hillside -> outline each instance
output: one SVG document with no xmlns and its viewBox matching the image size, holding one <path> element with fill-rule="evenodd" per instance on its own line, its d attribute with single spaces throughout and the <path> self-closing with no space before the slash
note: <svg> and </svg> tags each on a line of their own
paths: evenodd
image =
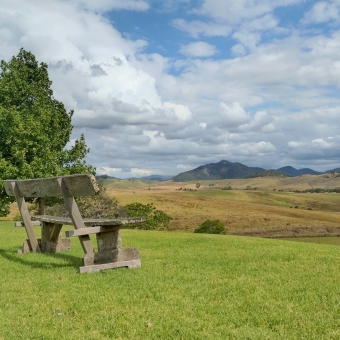
<svg viewBox="0 0 340 340">
<path fill-rule="evenodd" d="M 294 177 L 305 175 L 318 175 L 337 172 L 340 168 L 330 170 L 323 172 L 319 172 L 309 168 L 297 169 L 291 166 L 285 166 L 275 170 L 267 170 L 257 167 L 249 167 L 243 164 L 235 162 L 231 162 L 224 160 L 217 163 L 212 163 L 200 166 L 192 170 L 178 174 L 171 179 L 175 182 L 182 182 L 202 180 L 210 180 L 235 179 L 261 177 L 283 177 L 283 175 Z"/>
<path fill-rule="evenodd" d="M 290 176 L 280 171 L 276 170 L 260 170 L 262 171 L 258 171 L 252 174 L 247 176 L 246 178 L 250 178 L 265 177 L 286 177 Z"/>
<path fill-rule="evenodd" d="M 290 166 L 286 166 L 278 169 L 277 170 L 289 176 L 295 177 L 307 174 L 314 175 L 319 175 L 322 173 L 311 169 L 310 168 L 296 169 L 294 167 Z"/>
<path fill-rule="evenodd" d="M 170 180 L 173 176 L 160 175 L 149 175 L 151 176 L 147 176 L 139 178 L 140 180 L 157 181 L 166 181 Z"/>
<path fill-rule="evenodd" d="M 254 167 L 249 167 L 240 163 L 234 163 L 224 160 L 217 163 L 212 163 L 204 165 L 190 171 L 184 172 L 177 175 L 171 179 L 176 182 L 180 182 L 202 180 L 212 180 L 227 179 L 244 178 L 256 172 L 264 170 L 265 169 Z"/>
</svg>

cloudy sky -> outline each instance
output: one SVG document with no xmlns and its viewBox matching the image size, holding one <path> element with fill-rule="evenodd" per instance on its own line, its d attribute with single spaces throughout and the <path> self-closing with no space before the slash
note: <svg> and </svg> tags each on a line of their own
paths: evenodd
<svg viewBox="0 0 340 340">
<path fill-rule="evenodd" d="M 104 173 L 121 178 L 146 176 L 152 174 L 175 175 L 204 164 L 226 160 L 269 169 L 290 165 L 297 168 L 308 167 L 321 171 L 340 167 L 340 0 L 313 1 L 309 0 L 50 0 L 0 0 L 0 59 L 9 60 L 22 47 L 34 53 L 38 60 L 48 63 L 55 98 L 63 102 L 67 108 L 75 110 L 73 140 L 83 132 L 90 150 L 88 162 L 97 167 L 98 174 Z"/>
</svg>

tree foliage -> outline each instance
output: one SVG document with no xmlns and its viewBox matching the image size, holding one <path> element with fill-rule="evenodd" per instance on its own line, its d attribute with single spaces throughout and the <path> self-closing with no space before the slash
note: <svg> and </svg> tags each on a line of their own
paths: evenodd
<svg viewBox="0 0 340 340">
<path fill-rule="evenodd" d="M 140 223 L 134 224 L 129 226 L 129 228 L 139 229 L 146 230 L 165 230 L 169 228 L 169 224 L 172 219 L 169 215 L 162 211 L 157 209 L 152 203 L 146 204 L 139 203 L 135 202 L 137 203 L 132 203 L 125 206 L 124 205 L 124 209 L 128 217 L 145 216 L 147 221 Z"/>
<path fill-rule="evenodd" d="M 65 148 L 70 139 L 73 127 L 71 123 L 73 111 L 67 112 L 62 102 L 58 101 L 53 97 L 53 93 L 48 75 L 48 64 L 38 62 L 32 53 L 21 49 L 18 55 L 13 57 L 9 62 L 1 60 L 0 87 L 0 217 L 8 213 L 8 204 L 11 199 L 6 196 L 3 186 L 3 179 L 20 179 L 35 178 L 87 172 L 95 173 L 95 169 L 85 163 L 84 159 L 89 151 L 86 145 L 84 135 L 80 137 L 70 149 Z"/>
</svg>

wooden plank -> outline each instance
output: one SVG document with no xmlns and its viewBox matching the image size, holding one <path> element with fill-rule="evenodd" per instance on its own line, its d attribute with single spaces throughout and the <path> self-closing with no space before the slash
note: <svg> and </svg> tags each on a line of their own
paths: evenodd
<svg viewBox="0 0 340 340">
<path fill-rule="evenodd" d="M 38 241 L 34 233 L 33 225 L 32 224 L 31 219 L 24 197 L 21 197 L 18 190 L 17 186 L 15 182 L 11 182 L 11 187 L 17 202 L 19 209 L 21 215 L 24 223 L 27 235 L 29 239 L 32 250 L 32 252 L 41 252 L 38 242 Z"/>
<path fill-rule="evenodd" d="M 62 227 L 62 225 L 58 224 L 52 224 L 53 226 L 50 231 L 50 241 L 55 242 L 57 242 L 58 238 L 59 238 Z"/>
<path fill-rule="evenodd" d="M 70 237 L 86 235 L 93 234 L 103 233 L 115 231 L 120 229 L 120 226 L 114 226 L 99 226 L 87 228 L 78 229 L 65 232 L 66 237 Z"/>
<path fill-rule="evenodd" d="M 22 221 L 17 221 L 19 222 L 15 222 L 15 227 L 25 227 L 24 222 Z M 32 226 L 40 226 L 41 224 L 41 222 L 39 221 L 31 221 Z"/>
<path fill-rule="evenodd" d="M 62 230 L 62 225 L 60 224 L 51 223 L 47 222 L 43 222 L 41 232 L 41 239 L 43 243 L 43 241 L 52 242 L 57 242 L 60 234 L 61 228 Z"/>
<path fill-rule="evenodd" d="M 139 223 L 143 222 L 147 219 L 144 217 L 130 217 L 130 218 L 108 219 L 83 219 L 85 226 L 102 226 L 109 225 L 107 226 L 118 225 L 116 226 L 121 225 Z M 71 218 L 69 218 L 47 215 L 36 215 L 31 217 L 33 220 L 37 220 L 42 222 L 46 222 L 58 224 L 69 225 L 73 225 L 73 222 Z"/>
<path fill-rule="evenodd" d="M 94 176 L 91 174 L 78 174 L 76 175 L 72 175 L 46 178 L 22 180 L 5 180 L 4 185 L 6 192 L 9 196 L 15 196 L 11 185 L 12 181 L 17 183 L 19 195 L 22 197 L 57 197 L 62 195 L 58 181 L 61 178 L 63 178 L 68 195 L 72 197 L 77 196 L 92 196 L 98 192 L 99 188 Z"/>
<path fill-rule="evenodd" d="M 58 178 L 58 183 L 60 187 L 68 213 L 72 221 L 75 228 L 76 229 L 80 229 L 85 228 L 85 225 L 81 216 L 77 205 L 75 201 L 74 197 L 70 196 L 68 192 L 68 190 L 63 179 L 64 178 Z M 78 236 L 85 254 L 94 253 L 94 249 L 90 238 L 89 235 L 80 236 Z"/>
<path fill-rule="evenodd" d="M 102 264 L 86 266 L 79 267 L 79 272 L 82 273 L 89 273 L 98 272 L 102 270 L 118 268 L 123 267 L 132 268 L 136 268 L 141 267 L 141 261 L 142 260 L 139 259 L 135 260 L 125 261 L 110 263 Z"/>
</svg>

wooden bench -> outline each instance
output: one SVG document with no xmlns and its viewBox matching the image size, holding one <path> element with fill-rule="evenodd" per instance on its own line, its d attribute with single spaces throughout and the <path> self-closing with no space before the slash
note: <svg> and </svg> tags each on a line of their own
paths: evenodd
<svg viewBox="0 0 340 340">
<path fill-rule="evenodd" d="M 7 195 L 15 196 L 23 222 L 16 223 L 17 226 L 25 226 L 28 238 L 24 243 L 21 252 L 58 252 L 70 249 L 70 242 L 69 237 L 78 237 L 84 251 L 83 264 L 79 269 L 80 273 L 89 272 L 96 272 L 101 270 L 122 267 L 134 268 L 142 266 L 137 248 L 123 248 L 120 235 L 120 228 L 126 224 L 139 223 L 145 221 L 145 217 L 106 219 L 83 219 L 80 213 L 74 197 L 79 196 L 94 196 L 99 190 L 97 183 L 93 175 L 89 174 L 81 174 L 48 178 L 21 180 L 5 180 L 4 185 Z M 31 217 L 25 201 L 25 197 L 63 197 L 70 218 L 44 215 Z M 76 230 L 66 231 L 66 239 L 61 236 L 62 225 L 73 225 Z M 96 235 L 98 251 L 94 250 L 90 237 L 91 233 Z M 33 227 L 41 225 L 41 239 L 36 238 Z"/>
</svg>

